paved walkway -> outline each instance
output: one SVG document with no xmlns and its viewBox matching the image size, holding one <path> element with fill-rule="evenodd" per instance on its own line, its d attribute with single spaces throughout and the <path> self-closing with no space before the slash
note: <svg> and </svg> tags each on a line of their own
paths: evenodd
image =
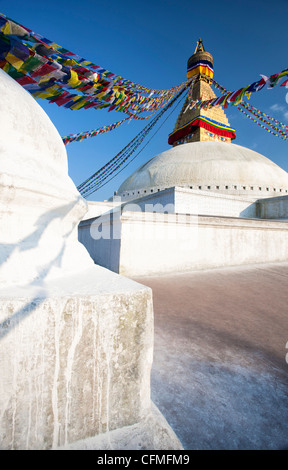
<svg viewBox="0 0 288 470">
<path fill-rule="evenodd" d="M 137 278 L 137 281 L 152 288 L 154 301 L 155 327 L 154 363 L 152 373 L 152 399 L 164 415 L 187 450 L 202 449 L 288 449 L 288 363 L 288 348 L 288 263 L 275 264 L 230 268 L 153 277 Z"/>
</svg>

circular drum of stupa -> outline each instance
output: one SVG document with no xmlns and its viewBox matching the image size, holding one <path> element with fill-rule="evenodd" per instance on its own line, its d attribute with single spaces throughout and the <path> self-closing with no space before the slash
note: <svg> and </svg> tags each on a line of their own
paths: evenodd
<svg viewBox="0 0 288 470">
<path fill-rule="evenodd" d="M 250 195 L 257 197 L 269 197 L 277 195 L 285 195 L 288 191 L 288 173 L 268 158 L 250 149 L 231 143 L 203 141 L 199 142 L 188 143 L 174 147 L 156 156 L 140 167 L 123 182 L 117 191 L 117 195 L 124 198 L 153 192 L 176 186 L 181 187 L 188 187 L 192 189 L 225 192 L 225 194 Z"/>
</svg>

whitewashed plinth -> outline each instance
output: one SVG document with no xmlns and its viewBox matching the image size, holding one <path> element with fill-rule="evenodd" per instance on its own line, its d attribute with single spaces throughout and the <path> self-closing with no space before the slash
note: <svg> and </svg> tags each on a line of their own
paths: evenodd
<svg viewBox="0 0 288 470">
<path fill-rule="evenodd" d="M 172 429 L 168 425 L 165 419 L 154 404 L 151 402 L 151 409 L 144 419 L 135 424 L 106 433 L 101 434 L 94 437 L 79 441 L 69 445 L 64 446 L 58 450 L 141 450 L 184 450 Z"/>
<path fill-rule="evenodd" d="M 0 404 L 0 449 L 55 449 L 60 447 L 83 448 L 105 448 L 120 449 L 125 445 L 127 449 L 142 448 L 181 449 L 180 443 L 160 413 L 151 408 L 150 393 L 150 374 L 153 356 L 153 315 L 152 298 L 150 289 L 94 265 L 80 276 L 72 276 L 24 288 L 2 289 L 0 293 L 0 355 L 1 359 Z"/>
</svg>

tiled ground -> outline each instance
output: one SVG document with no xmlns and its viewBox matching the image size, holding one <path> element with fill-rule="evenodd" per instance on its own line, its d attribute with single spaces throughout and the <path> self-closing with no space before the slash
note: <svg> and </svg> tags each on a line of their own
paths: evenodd
<svg viewBox="0 0 288 470">
<path fill-rule="evenodd" d="M 135 279 L 153 289 L 155 329 L 154 363 L 152 371 L 152 399 L 164 415 L 180 439 L 185 449 L 288 449 L 288 363 L 288 305 L 288 263 L 229 268 Z"/>
</svg>

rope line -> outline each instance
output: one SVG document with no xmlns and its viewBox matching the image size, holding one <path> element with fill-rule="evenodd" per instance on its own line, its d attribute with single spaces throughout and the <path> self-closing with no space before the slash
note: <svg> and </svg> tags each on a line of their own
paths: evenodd
<svg viewBox="0 0 288 470">
<path fill-rule="evenodd" d="M 119 174 L 131 163 L 135 160 L 138 156 L 146 147 L 157 133 L 158 133 L 165 123 L 173 113 L 182 101 L 184 100 L 185 96 L 180 99 L 180 100 L 176 105 L 174 109 L 172 110 L 159 127 L 145 144 L 139 151 L 130 161 L 108 180 L 99 186 L 94 190 L 87 194 L 86 197 L 87 197 L 107 184 Z"/>
<path fill-rule="evenodd" d="M 106 164 L 83 182 L 77 188 L 83 197 L 86 197 L 96 191 L 104 182 L 128 160 L 144 140 L 147 135 L 152 129 L 165 112 L 177 101 L 191 83 L 184 85 L 182 89 L 177 94 L 148 124 L 143 130 L 139 132 L 137 136 L 128 144 L 113 158 Z"/>
</svg>

